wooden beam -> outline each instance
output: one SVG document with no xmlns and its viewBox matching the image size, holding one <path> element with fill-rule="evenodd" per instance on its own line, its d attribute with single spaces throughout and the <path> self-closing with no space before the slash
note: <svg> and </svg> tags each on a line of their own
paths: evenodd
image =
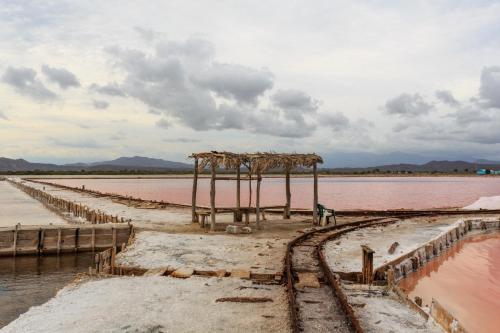
<svg viewBox="0 0 500 333">
<path fill-rule="evenodd" d="M 260 169 L 257 173 L 257 180 L 256 199 L 256 223 L 257 229 L 260 229 L 260 191 L 262 178 L 261 176 Z"/>
<path fill-rule="evenodd" d="M 215 231 L 216 219 L 215 199 L 216 191 L 215 184 L 216 170 L 216 166 L 215 161 L 212 161 L 211 166 L 211 184 L 210 195 L 211 215 L 211 231 Z"/>
<path fill-rule="evenodd" d="M 194 165 L 193 185 L 192 196 L 192 221 L 193 223 L 197 222 L 196 209 L 197 186 L 198 178 L 198 158 L 195 158 Z"/>
<path fill-rule="evenodd" d="M 286 219 L 290 219 L 291 199 L 290 180 L 290 170 L 291 169 L 287 168 L 285 170 L 285 174 L 286 194 L 286 205 L 284 213 L 284 218 Z"/>
<path fill-rule="evenodd" d="M 314 186 L 313 205 L 313 224 L 316 225 L 318 224 L 318 213 L 317 209 L 318 201 L 318 180 L 317 165 L 315 162 L 313 165 L 313 180 Z"/>
</svg>

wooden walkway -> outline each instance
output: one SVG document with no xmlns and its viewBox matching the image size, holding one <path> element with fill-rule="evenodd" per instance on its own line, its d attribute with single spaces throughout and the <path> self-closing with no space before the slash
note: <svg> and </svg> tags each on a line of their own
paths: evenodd
<svg viewBox="0 0 500 333">
<path fill-rule="evenodd" d="M 132 232 L 132 226 L 125 224 L 102 224 L 100 225 L 79 225 L 77 226 L 67 225 L 32 227 L 19 226 L 7 228 L 0 228 L 0 256 L 33 255 L 37 255 L 100 251 L 111 248 L 118 247 L 125 243 L 127 243 Z"/>
</svg>

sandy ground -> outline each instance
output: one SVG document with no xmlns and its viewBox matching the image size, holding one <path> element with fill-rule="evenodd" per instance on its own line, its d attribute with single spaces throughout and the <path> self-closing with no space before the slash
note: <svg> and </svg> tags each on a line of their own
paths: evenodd
<svg viewBox="0 0 500 333">
<path fill-rule="evenodd" d="M 63 224 L 65 223 L 64 219 L 46 208 L 38 201 L 32 198 L 28 195 L 10 184 L 6 181 L 0 181 L 0 227 L 4 227 L 13 226 L 19 223 L 22 225 L 36 225 L 59 224 Z"/>
<path fill-rule="evenodd" d="M 288 315 L 288 306 L 284 288 L 276 285 L 258 285 L 246 280 L 227 278 L 223 279 L 194 277 L 184 280 L 167 277 L 117 277 L 108 279 L 91 281 L 61 290 L 55 298 L 40 306 L 34 307 L 0 331 L 4 333 L 25 332 L 49 332 L 53 333 L 80 332 L 84 333 L 95 332 L 272 332 L 289 332 Z M 256 303 L 215 302 L 219 298 L 237 296 L 264 297 L 272 298 L 272 302 Z"/>
<path fill-rule="evenodd" d="M 475 202 L 470 205 L 463 208 L 464 209 L 468 210 L 487 209 L 500 209 L 500 196 L 493 196 L 491 197 L 482 197 L 480 198 Z"/>
<path fill-rule="evenodd" d="M 287 239 L 276 238 L 253 238 L 249 235 L 236 236 L 232 235 L 204 235 L 170 234 L 161 232 L 143 231 L 137 234 L 134 243 L 123 252 L 118 254 L 117 260 L 119 264 L 150 269 L 164 267 L 178 268 L 185 267 L 201 270 L 212 270 L 225 269 L 229 271 L 236 268 L 249 270 L 255 273 L 275 273 L 283 271 L 283 262 L 286 250 Z"/>
<path fill-rule="evenodd" d="M 349 302 L 355 310 L 356 316 L 360 319 L 361 325 L 366 332 L 372 332 L 397 333 L 402 332 L 409 333 L 430 332 L 434 333 L 443 332 L 445 331 L 431 319 L 427 321 L 420 315 L 401 302 L 393 292 L 388 292 L 383 288 L 378 288 L 374 287 L 370 290 L 361 290 L 352 285 L 347 285 L 343 284 L 344 290 Z"/>
<path fill-rule="evenodd" d="M 367 245 L 375 251 L 374 258 L 374 267 L 376 268 L 406 253 L 415 249 L 443 232 L 450 227 L 453 223 L 457 222 L 457 218 L 452 219 L 448 218 L 435 221 L 424 219 L 417 219 L 401 221 L 384 227 L 382 226 L 377 227 L 363 228 L 346 234 L 337 239 L 328 242 L 325 247 L 325 253 L 329 264 L 334 271 L 353 272 L 360 272 L 362 264 L 361 249 L 361 245 Z M 394 242 L 398 242 L 399 245 L 393 254 L 389 254 L 388 250 Z"/>
</svg>

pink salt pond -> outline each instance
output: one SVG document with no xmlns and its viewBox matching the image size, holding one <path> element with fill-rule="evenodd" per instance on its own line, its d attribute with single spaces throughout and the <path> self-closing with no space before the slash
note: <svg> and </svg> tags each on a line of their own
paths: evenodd
<svg viewBox="0 0 500 333">
<path fill-rule="evenodd" d="M 488 333 L 498 332 L 500 325 L 500 232 L 486 235 L 480 235 L 465 239 L 452 248 L 445 254 L 430 262 L 417 272 L 412 274 L 401 282 L 400 286 L 408 292 L 411 299 L 417 296 L 422 297 L 424 306 L 430 306 L 433 297 L 456 318 L 470 333 L 479 332 Z"/>
<path fill-rule="evenodd" d="M 500 195 L 500 178 L 466 177 L 319 177 L 319 201 L 328 207 L 339 209 L 371 209 L 375 210 L 394 209 L 418 209 L 450 207 L 461 207 L 471 204 L 481 197 Z M 46 181 L 80 188 L 83 184 L 88 189 L 154 200 L 184 204 L 191 204 L 192 178 L 132 179 L 87 179 L 50 179 Z M 292 207 L 299 208 L 311 208 L 313 195 L 312 177 L 304 177 L 291 179 Z M 285 186 L 283 178 L 264 178 L 262 185 L 262 205 L 282 205 L 285 200 Z M 235 206 L 236 185 L 234 181 L 219 180 L 216 184 L 217 196 L 217 206 Z M 197 202 L 201 205 L 209 205 L 209 179 L 199 179 Z M 242 181 L 242 204 L 248 204 L 248 181 Z M 253 182 L 253 195 L 257 184 Z"/>
</svg>

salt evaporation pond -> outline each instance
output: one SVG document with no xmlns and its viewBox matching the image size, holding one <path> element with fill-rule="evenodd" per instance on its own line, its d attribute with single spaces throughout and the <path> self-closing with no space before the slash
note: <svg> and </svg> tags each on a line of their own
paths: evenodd
<svg viewBox="0 0 500 333">
<path fill-rule="evenodd" d="M 462 240 L 457 245 L 452 247 L 446 254 L 430 262 L 417 272 L 412 274 L 401 282 L 400 286 L 408 292 L 411 299 L 417 296 L 422 297 L 424 305 L 430 305 L 433 298 L 458 319 L 468 332 L 480 332 L 489 333 L 498 332 L 500 325 L 500 233 L 475 236 Z"/>
<path fill-rule="evenodd" d="M 89 253 L 83 253 L 75 255 L 49 256 L 33 257 L 35 256 L 22 256 L 14 258 L 10 257 L 0 257 L 0 328 L 6 325 L 33 306 L 43 304 L 55 295 L 57 291 L 73 281 L 77 273 L 88 271 L 88 267 L 93 265 L 93 254 Z"/>
<path fill-rule="evenodd" d="M 471 204 L 481 197 L 500 195 L 500 178 L 488 177 L 451 177 L 442 176 L 438 177 L 319 177 L 319 201 L 325 205 L 337 209 L 371 209 L 375 210 L 392 209 L 418 209 L 450 207 L 461 207 Z M 103 179 L 80 178 L 78 179 L 46 179 L 48 181 L 73 187 L 85 186 L 86 188 L 108 193 L 114 193 L 147 199 L 184 204 L 191 204 L 192 178 L 165 178 L 153 179 L 149 178 Z M 311 177 L 292 178 L 291 184 L 292 196 L 292 208 L 310 208 L 313 187 Z M 282 204 L 285 200 L 285 187 L 283 178 L 264 178 L 262 184 L 262 200 L 264 205 Z M 216 184 L 217 194 L 217 206 L 235 206 L 235 181 L 219 180 Z M 210 179 L 199 179 L 197 200 L 200 205 L 209 205 L 209 195 Z M 248 203 L 248 181 L 242 181 L 242 203 Z M 253 193 L 255 194 L 256 183 L 253 183 Z"/>
</svg>

